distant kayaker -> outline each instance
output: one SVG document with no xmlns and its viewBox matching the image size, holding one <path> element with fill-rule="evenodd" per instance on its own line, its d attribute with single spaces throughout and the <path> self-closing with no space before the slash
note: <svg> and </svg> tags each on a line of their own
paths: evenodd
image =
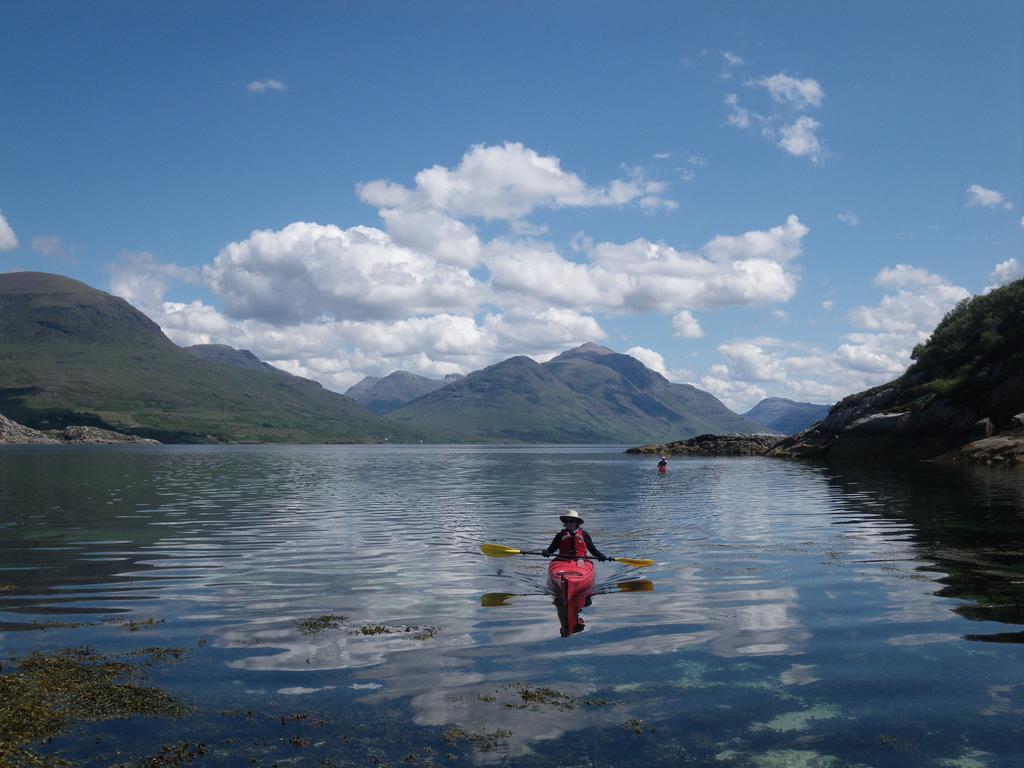
<svg viewBox="0 0 1024 768">
<path fill-rule="evenodd" d="M 556 534 L 548 548 L 541 552 L 542 556 L 549 557 L 556 554 L 565 557 L 586 557 L 588 550 L 598 561 L 604 561 L 608 559 L 594 544 L 589 533 L 581 527 L 583 520 L 577 511 L 570 509 L 559 518 L 565 527 Z"/>
<path fill-rule="evenodd" d="M 662 455 L 658 463 L 657 467 L 660 472 L 664 472 L 667 471 L 668 462 L 666 456 Z"/>
</svg>

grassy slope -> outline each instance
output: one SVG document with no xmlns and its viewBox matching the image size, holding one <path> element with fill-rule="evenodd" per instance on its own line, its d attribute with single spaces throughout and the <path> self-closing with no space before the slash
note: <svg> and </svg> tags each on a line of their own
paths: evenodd
<svg viewBox="0 0 1024 768">
<path fill-rule="evenodd" d="M 389 420 L 434 431 L 449 439 L 467 441 L 551 442 L 613 442 L 618 438 L 614 425 L 608 424 L 588 411 L 584 403 L 541 365 L 526 357 L 515 357 L 479 371 L 420 398 L 389 414 Z"/>
<path fill-rule="evenodd" d="M 150 320 L 123 301 L 66 278 L 32 273 L 0 274 L 0 412 L 21 423 L 44 428 L 80 423 L 108 426 L 170 441 L 222 440 L 247 441 L 339 442 L 417 439 L 419 434 L 383 421 L 341 395 L 323 389 L 319 384 L 278 371 L 248 370 L 198 359 L 171 343 Z"/>
<path fill-rule="evenodd" d="M 757 432 L 758 426 L 732 412 L 711 395 L 689 386 L 671 384 L 629 356 L 605 353 L 594 354 L 571 352 L 542 365 L 527 358 L 515 358 L 475 373 L 396 410 L 388 417 L 398 422 L 440 432 L 448 439 L 575 443 L 621 443 L 661 441 L 711 432 Z"/>
</svg>

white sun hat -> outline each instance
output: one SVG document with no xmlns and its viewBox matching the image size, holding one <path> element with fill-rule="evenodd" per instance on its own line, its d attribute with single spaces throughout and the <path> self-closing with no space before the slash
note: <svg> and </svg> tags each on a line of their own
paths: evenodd
<svg viewBox="0 0 1024 768">
<path fill-rule="evenodd" d="M 581 525 L 583 522 L 583 518 L 581 518 L 578 512 L 573 509 L 569 509 L 559 518 L 563 523 L 567 523 L 570 521 L 578 521 Z"/>
</svg>

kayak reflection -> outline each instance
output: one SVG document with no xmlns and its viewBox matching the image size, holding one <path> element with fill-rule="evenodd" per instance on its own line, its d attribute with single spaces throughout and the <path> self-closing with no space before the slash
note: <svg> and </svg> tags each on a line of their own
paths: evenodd
<svg viewBox="0 0 1024 768">
<path fill-rule="evenodd" d="M 512 593 L 496 592 L 483 594 L 480 599 L 481 606 L 486 608 L 505 607 L 512 598 L 539 595 L 554 595 L 553 603 L 556 608 L 562 637 L 568 637 L 583 630 L 586 625 L 579 612 L 591 605 L 593 596 L 615 592 L 650 592 L 654 590 L 654 583 L 647 579 L 631 579 L 615 582 L 594 583 L 592 563 L 586 560 L 555 560 L 549 565 L 547 583 L 543 591 L 524 593 Z"/>
<path fill-rule="evenodd" d="M 555 596 L 554 603 L 558 611 L 562 638 L 584 630 L 586 624 L 580 614 L 581 610 L 591 604 L 591 596 L 594 580 L 594 566 L 591 560 L 584 558 L 556 558 L 548 565 L 548 582 Z"/>
</svg>

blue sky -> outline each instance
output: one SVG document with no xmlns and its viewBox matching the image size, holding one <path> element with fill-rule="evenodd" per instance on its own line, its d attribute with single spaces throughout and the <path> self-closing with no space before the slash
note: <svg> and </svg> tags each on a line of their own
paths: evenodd
<svg viewBox="0 0 1024 768">
<path fill-rule="evenodd" d="M 516 353 L 545 358 L 588 339 L 634 354 L 677 381 L 694 382 L 742 411 L 767 394 L 826 403 L 899 374 L 911 350 L 958 299 L 1024 275 L 1024 7 L 1018 2 L 943 3 L 575 2 L 55 3 L 5 3 L 0 35 L 0 267 L 62 273 L 123 296 L 151 315 L 177 343 L 225 342 L 342 391 L 361 377 L 403 368 L 430 375 L 473 370 Z"/>
</svg>

